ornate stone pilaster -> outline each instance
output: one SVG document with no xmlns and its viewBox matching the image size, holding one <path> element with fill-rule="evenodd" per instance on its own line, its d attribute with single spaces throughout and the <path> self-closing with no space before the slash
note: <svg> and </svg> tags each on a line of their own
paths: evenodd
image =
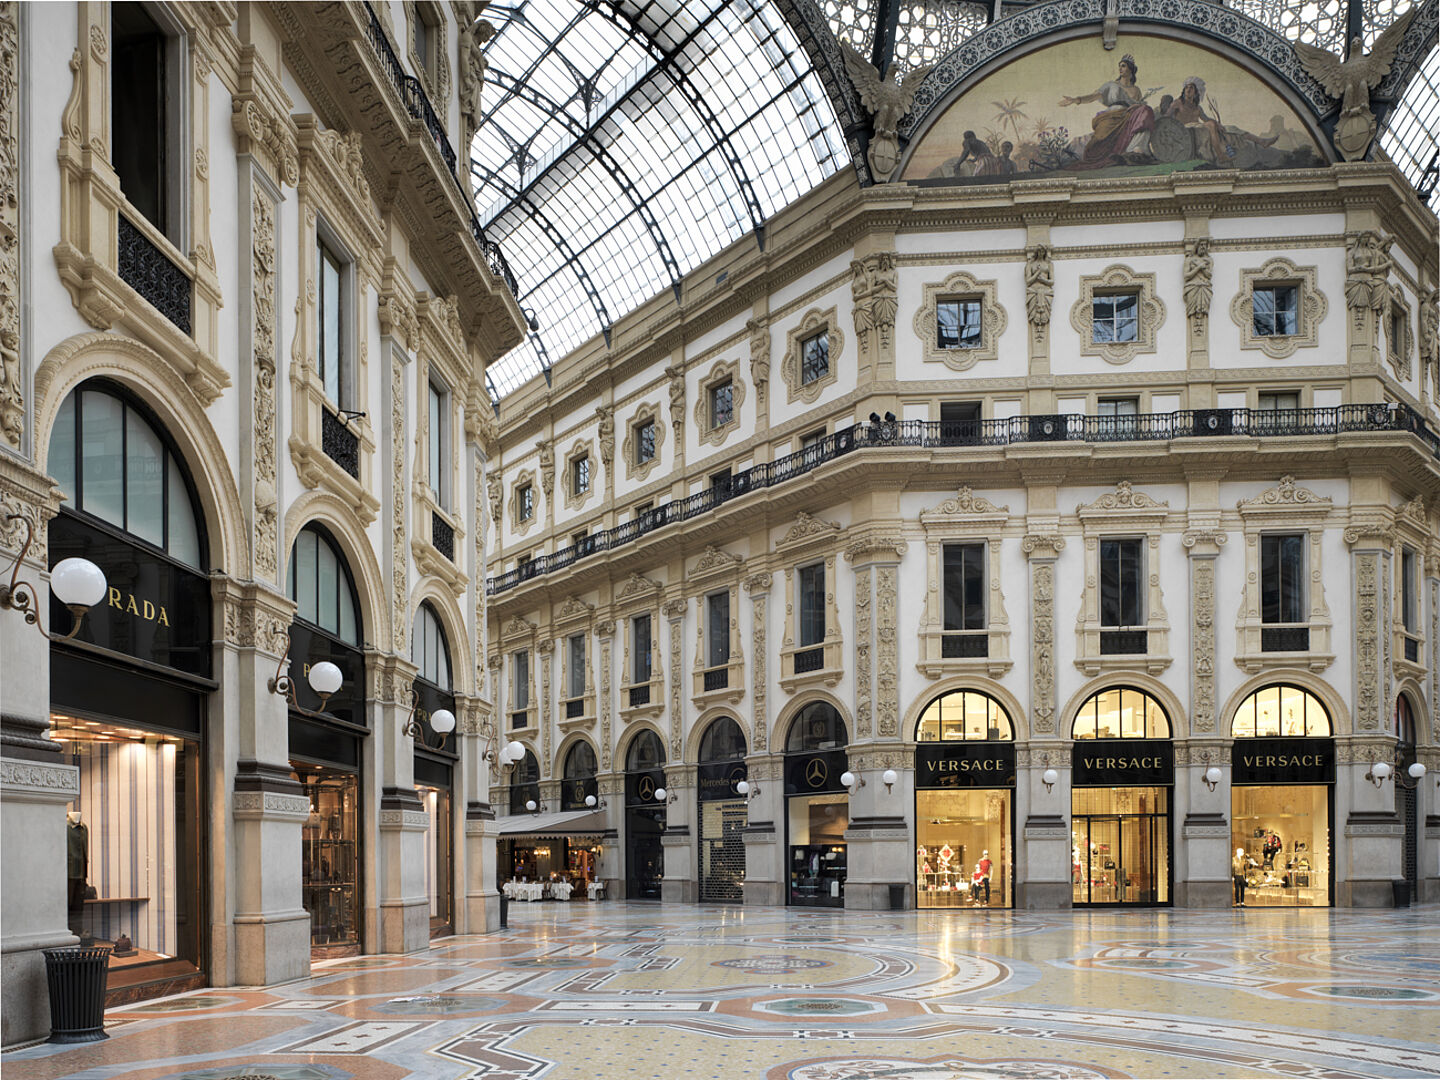
<svg viewBox="0 0 1440 1080">
<path fill-rule="evenodd" d="M 682 641 L 683 619 L 687 604 L 684 599 L 672 599 L 663 605 L 662 611 L 669 621 L 670 635 L 669 657 L 670 677 L 669 707 L 670 717 L 670 761 L 679 762 L 683 757 L 682 724 L 682 702 L 683 682 L 682 659 Z"/>
<path fill-rule="evenodd" d="M 1055 564 L 1065 544 L 1064 538 L 1053 532 L 1026 535 L 1022 542 L 1022 549 L 1030 561 L 1031 575 L 1031 626 L 1032 630 L 1031 691 L 1032 730 L 1035 735 L 1052 735 L 1056 733 L 1055 708 L 1056 682 L 1055 659 Z"/>
<path fill-rule="evenodd" d="M 20 271 L 19 110 L 18 79 L 19 57 L 19 5 L 12 0 L 5 0 L 0 6 L 0 444 L 17 451 L 22 449 L 25 421 L 25 408 L 20 360 Z"/>
<path fill-rule="evenodd" d="M 611 674 L 612 652 L 615 623 L 609 619 L 598 622 L 596 629 L 600 644 L 600 656 L 598 678 L 598 709 L 600 724 L 600 769 L 607 772 L 611 766 L 613 707 L 611 696 Z"/>
<path fill-rule="evenodd" d="M 879 737 L 895 737 L 898 732 L 899 704 L 897 604 L 898 600 L 898 563 L 878 564 L 875 571 L 876 609 L 876 690 L 875 694 L 876 732 Z"/>
<path fill-rule="evenodd" d="M 1215 626 L 1216 608 L 1215 587 L 1216 583 L 1215 566 L 1220 549 L 1227 539 L 1226 533 L 1214 528 L 1194 528 L 1184 534 L 1182 542 L 1190 557 L 1190 592 L 1192 661 L 1191 666 L 1191 730 L 1193 734 L 1210 734 L 1216 731 L 1217 687 L 1215 666 L 1216 644 Z"/>
<path fill-rule="evenodd" d="M 548 744 L 551 737 L 551 680 L 554 642 L 547 638 L 537 643 L 536 650 L 539 655 L 541 671 L 540 698 L 538 704 L 537 737 L 537 749 L 541 778 L 547 776 L 549 772 Z"/>
<path fill-rule="evenodd" d="M 253 538 L 255 575 L 270 583 L 277 583 L 279 566 L 277 529 L 278 523 L 277 460 L 275 420 L 276 408 L 275 380 L 276 370 L 276 240 L 274 204 L 261 183 L 255 183 L 252 194 L 252 293 L 254 386 L 252 400 L 253 501 Z"/>
<path fill-rule="evenodd" d="M 1394 542 L 1393 528 L 1382 524 L 1356 524 L 1344 531 L 1345 542 L 1352 547 L 1354 589 L 1353 611 L 1355 672 L 1354 705 L 1354 726 L 1356 733 L 1383 730 L 1387 720 L 1390 681 L 1389 664 L 1390 619 L 1389 554 Z"/>
<path fill-rule="evenodd" d="M 872 571 L 868 565 L 855 569 L 855 620 L 856 632 L 855 655 L 855 740 L 870 738 L 872 729 L 872 630 L 873 626 Z"/>
<path fill-rule="evenodd" d="M 408 551 L 405 507 L 407 503 L 405 476 L 406 427 L 404 353 L 392 347 L 389 352 L 391 370 L 390 419 L 392 451 L 391 474 L 392 521 L 391 526 L 392 636 L 394 651 L 403 655 L 406 651 L 408 593 Z"/>
<path fill-rule="evenodd" d="M 752 753 L 765 753 L 768 743 L 767 680 L 767 620 L 768 596 L 773 576 L 769 571 L 749 576 L 742 584 L 752 600 L 752 631 L 754 646 L 752 653 Z"/>
</svg>

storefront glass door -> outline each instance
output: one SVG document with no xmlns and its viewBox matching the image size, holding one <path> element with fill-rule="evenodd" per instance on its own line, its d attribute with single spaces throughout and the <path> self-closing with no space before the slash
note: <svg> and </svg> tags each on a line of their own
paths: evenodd
<svg viewBox="0 0 1440 1080">
<path fill-rule="evenodd" d="M 1169 903 L 1169 855 L 1167 794 L 1164 788 L 1125 788 L 1121 789 L 1076 789 L 1072 832 L 1072 883 L 1074 904 L 1121 904 L 1152 905 Z M 1117 813 L 1121 809 L 1143 811 Z"/>
</svg>

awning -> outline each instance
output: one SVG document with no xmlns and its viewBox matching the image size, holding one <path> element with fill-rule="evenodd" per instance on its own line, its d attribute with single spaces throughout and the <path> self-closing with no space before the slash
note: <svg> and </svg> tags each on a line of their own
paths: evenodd
<svg viewBox="0 0 1440 1080">
<path fill-rule="evenodd" d="M 602 812 L 591 810 L 534 814 L 513 814 L 498 821 L 497 835 L 506 838 L 545 838 L 578 837 L 602 838 L 609 830 Z"/>
</svg>

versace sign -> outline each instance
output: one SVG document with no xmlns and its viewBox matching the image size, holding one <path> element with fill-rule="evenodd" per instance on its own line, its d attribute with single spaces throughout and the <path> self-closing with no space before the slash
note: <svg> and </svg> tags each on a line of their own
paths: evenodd
<svg viewBox="0 0 1440 1080">
<path fill-rule="evenodd" d="M 1113 739 L 1109 740 L 1077 740 L 1073 747 L 1072 787 L 1102 787 L 1172 785 L 1174 777 L 1173 743 L 1161 740 Z"/>
<path fill-rule="evenodd" d="M 1014 787 L 1015 781 L 1015 750 L 1013 742 L 970 742 L 927 743 L 916 746 L 915 783 L 917 789 L 974 788 Z"/>
<path fill-rule="evenodd" d="M 1299 738 L 1252 738 L 1235 740 L 1232 750 L 1232 783 L 1236 785 L 1263 785 L 1332 784 L 1335 780 L 1335 757 L 1333 740 L 1326 738 L 1317 739 Z"/>
</svg>

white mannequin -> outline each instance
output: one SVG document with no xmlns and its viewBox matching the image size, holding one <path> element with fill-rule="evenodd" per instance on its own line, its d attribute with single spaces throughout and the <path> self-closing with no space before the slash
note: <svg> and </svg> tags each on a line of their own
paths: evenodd
<svg viewBox="0 0 1440 1080">
<path fill-rule="evenodd" d="M 70 811 L 66 813 L 69 825 L 78 825 L 82 823 L 82 814 L 78 811 Z"/>
</svg>

